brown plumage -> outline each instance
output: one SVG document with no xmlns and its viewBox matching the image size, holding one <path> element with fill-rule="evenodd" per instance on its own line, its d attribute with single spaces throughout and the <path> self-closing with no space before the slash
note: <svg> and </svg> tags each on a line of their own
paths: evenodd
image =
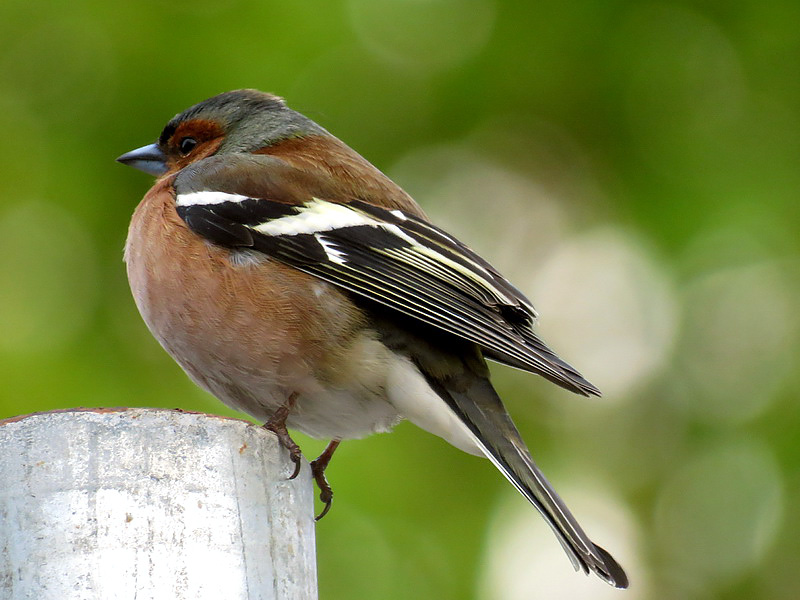
<svg viewBox="0 0 800 600">
<path fill-rule="evenodd" d="M 250 89 L 218 95 L 184 111 L 168 123 L 157 143 L 125 154 L 118 160 L 161 177 L 135 210 L 124 255 L 135 302 L 155 337 L 196 383 L 231 406 L 270 423 L 290 449 L 296 450 L 282 423 L 313 436 L 335 440 L 330 450 L 312 465 L 326 502 L 330 503 L 330 489 L 321 474 L 339 440 L 389 430 L 403 417 L 468 452 L 486 456 L 544 516 L 577 569 L 594 572 L 614 586 L 627 587 L 625 572 L 606 551 L 592 543 L 536 466 L 489 380 L 484 356 L 539 374 L 581 395 L 599 394 L 597 389 L 543 344 L 532 330 L 535 314 L 529 301 L 484 260 L 449 235 L 429 224 L 422 209 L 398 186 L 348 146 L 274 96 Z"/>
<path fill-rule="evenodd" d="M 426 218 L 424 213 L 417 203 L 401 188 L 370 163 L 339 140 L 329 135 L 311 135 L 303 138 L 289 139 L 256 151 L 256 153 L 271 155 L 286 161 L 289 165 L 318 177 L 329 178 L 334 181 L 341 198 L 356 197 L 376 205 L 391 209 L 399 209 L 416 216 Z"/>
<path fill-rule="evenodd" d="M 266 422 L 286 399 L 285 388 L 299 393 L 299 401 L 287 422 L 308 420 L 313 409 L 304 401 L 328 385 L 343 387 L 342 380 L 357 380 L 359 386 L 379 395 L 382 381 L 371 379 L 382 348 L 367 328 L 367 316 L 343 292 L 280 262 L 212 245 L 190 231 L 175 211 L 171 176 L 163 177 L 145 197 L 133 214 L 125 250 L 125 260 L 132 293 L 144 320 L 159 342 L 196 383 L 233 407 Z M 336 432 L 326 430 L 327 417 L 313 415 L 314 424 L 296 427 L 318 437 L 337 437 Z M 388 430 L 400 417 L 388 406 L 376 411 L 376 431 Z M 309 298 L 322 297 L 324 301 L 308 302 Z"/>
</svg>

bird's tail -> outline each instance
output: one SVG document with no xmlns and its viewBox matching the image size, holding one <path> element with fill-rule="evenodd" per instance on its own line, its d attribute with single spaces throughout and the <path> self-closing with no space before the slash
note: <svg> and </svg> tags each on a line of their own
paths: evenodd
<svg viewBox="0 0 800 600">
<path fill-rule="evenodd" d="M 526 446 L 497 394 L 488 379 L 476 377 L 465 391 L 449 389 L 441 382 L 429 377 L 429 383 L 473 434 L 477 443 L 483 452 L 503 474 L 539 511 L 553 530 L 562 546 L 570 558 L 576 570 L 591 571 L 610 584 L 618 588 L 627 588 L 628 579 L 623 569 L 607 551 L 592 542 L 532 459 Z"/>
</svg>

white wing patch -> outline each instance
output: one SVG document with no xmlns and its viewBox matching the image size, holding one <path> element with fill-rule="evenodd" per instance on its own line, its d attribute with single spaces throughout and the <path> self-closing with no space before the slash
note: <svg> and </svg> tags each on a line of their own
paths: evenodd
<svg viewBox="0 0 800 600">
<path fill-rule="evenodd" d="M 452 260 L 435 249 L 421 243 L 409 235 L 397 225 L 380 220 L 351 207 L 314 198 L 311 202 L 297 207 L 297 214 L 281 217 L 253 226 L 254 230 L 266 235 L 275 236 L 313 235 L 325 252 L 330 261 L 339 264 L 346 264 L 346 252 L 336 248 L 327 240 L 319 234 L 349 227 L 368 226 L 382 229 L 393 236 L 406 242 L 411 248 L 404 250 L 375 250 L 402 262 L 427 271 L 436 277 L 448 280 L 448 271 L 456 272 L 470 280 L 488 292 L 498 301 L 511 303 L 515 301 L 491 284 L 491 276 L 482 266 L 462 255 L 465 260 L 469 263 L 469 267 Z M 397 217 L 407 219 L 400 210 L 389 211 Z"/>
<path fill-rule="evenodd" d="M 199 206 L 220 204 L 229 202 L 234 203 L 240 203 L 249 198 L 246 196 L 216 191 L 200 191 L 176 195 L 176 205 L 185 207 L 192 206 Z"/>
<path fill-rule="evenodd" d="M 311 234 L 349 227 L 366 225 L 377 226 L 379 222 L 361 213 L 339 204 L 316 199 L 304 205 L 297 207 L 298 214 L 278 218 L 252 227 L 257 231 L 263 234 L 273 236 Z"/>
<path fill-rule="evenodd" d="M 273 236 L 313 235 L 331 262 L 341 265 L 347 263 L 347 251 L 338 249 L 321 234 L 350 227 L 367 226 L 381 229 L 392 236 L 404 241 L 409 247 L 403 250 L 374 248 L 374 250 L 428 272 L 435 277 L 445 280 L 452 279 L 450 273 L 458 273 L 486 291 L 498 301 L 512 304 L 516 301 L 491 283 L 492 277 L 484 267 L 463 254 L 462 258 L 469 266 L 461 264 L 438 251 L 436 247 L 423 244 L 409 235 L 399 226 L 374 217 L 350 206 L 313 198 L 310 202 L 294 207 L 297 213 L 269 220 L 249 227 L 263 235 Z M 219 205 L 225 203 L 237 204 L 250 199 L 246 196 L 218 191 L 196 191 L 177 195 L 176 206 L 183 207 Z M 389 212 L 398 219 L 407 220 L 406 215 L 396 209 Z M 441 236 L 454 242 L 450 237 L 438 231 Z"/>
</svg>

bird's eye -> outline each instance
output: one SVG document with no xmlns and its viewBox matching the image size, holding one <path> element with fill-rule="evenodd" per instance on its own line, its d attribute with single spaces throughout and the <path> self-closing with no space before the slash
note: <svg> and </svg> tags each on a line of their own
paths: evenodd
<svg viewBox="0 0 800 600">
<path fill-rule="evenodd" d="M 197 144 L 197 142 L 194 138 L 190 137 L 185 137 L 180 140 L 179 145 L 179 150 L 183 155 L 187 155 L 194 149 Z"/>
</svg>

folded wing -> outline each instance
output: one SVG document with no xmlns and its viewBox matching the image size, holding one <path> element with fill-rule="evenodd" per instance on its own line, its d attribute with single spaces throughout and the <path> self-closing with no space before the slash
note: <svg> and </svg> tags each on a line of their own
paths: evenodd
<svg viewBox="0 0 800 600">
<path fill-rule="evenodd" d="M 233 248 L 242 247 L 252 248 L 314 276 L 436 328 L 479 345 L 488 358 L 538 374 L 571 391 L 585 395 L 599 395 L 599 391 L 545 345 L 532 331 L 536 313 L 528 299 L 483 259 L 458 240 L 424 220 L 398 210 L 386 210 L 355 199 L 343 204 L 315 195 L 292 194 L 289 202 L 285 194 L 276 193 L 274 180 L 263 195 L 231 193 L 231 186 L 192 182 L 190 175 L 176 179 L 176 209 L 189 228 L 212 242 Z"/>
</svg>

